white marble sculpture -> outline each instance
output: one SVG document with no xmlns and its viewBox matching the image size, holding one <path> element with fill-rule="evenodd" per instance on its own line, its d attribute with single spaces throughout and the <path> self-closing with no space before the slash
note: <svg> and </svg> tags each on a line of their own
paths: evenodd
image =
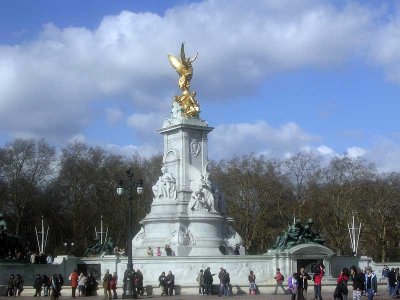
<svg viewBox="0 0 400 300">
<path fill-rule="evenodd" d="M 162 176 L 160 176 L 157 182 L 152 188 L 154 195 L 154 199 L 172 199 L 172 200 L 176 199 L 176 181 L 173 175 L 167 172 L 167 168 L 163 166 L 161 169 L 162 172 Z"/>
</svg>

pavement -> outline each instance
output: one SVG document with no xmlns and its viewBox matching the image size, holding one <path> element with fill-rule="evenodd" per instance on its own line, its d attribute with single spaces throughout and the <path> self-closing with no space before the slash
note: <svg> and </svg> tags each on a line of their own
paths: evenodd
<svg viewBox="0 0 400 300">
<path fill-rule="evenodd" d="M 155 299 L 178 300 L 195 300 L 218 299 L 228 299 L 232 298 L 236 300 L 254 299 L 273 300 L 288 300 L 292 299 L 290 295 L 279 294 L 275 295 L 271 294 L 259 294 L 257 295 L 239 295 L 225 296 L 219 297 L 216 295 L 211 296 L 193 295 L 184 295 L 162 296 L 158 295 L 144 296 L 139 296 L 138 300 L 139 299 Z M 64 295 L 60 297 L 60 300 L 104 300 L 104 296 L 79 297 L 73 298 L 70 296 Z M 51 298 L 47 297 L 42 297 L 24 296 L 23 294 L 19 297 L 11 297 L 17 300 L 17 298 L 23 298 L 20 300 L 38 300 L 41 298 L 48 300 Z M 321 297 L 325 300 L 333 300 L 333 296 L 332 292 L 323 292 Z M 388 300 L 392 298 L 387 295 L 378 294 L 372 299 L 377 300 Z M 0 296 L 0 300 L 10 300 L 10 297 L 6 297 Z M 308 300 L 313 300 L 312 294 L 305 299 Z M 360 300 L 367 300 L 367 297 L 363 296 Z M 349 294 L 349 300 L 351 300 L 351 294 Z"/>
</svg>

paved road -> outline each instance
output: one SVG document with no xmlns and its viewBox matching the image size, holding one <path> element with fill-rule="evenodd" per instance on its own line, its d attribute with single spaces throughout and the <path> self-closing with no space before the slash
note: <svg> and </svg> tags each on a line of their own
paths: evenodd
<svg viewBox="0 0 400 300">
<path fill-rule="evenodd" d="M 289 300 L 291 299 L 289 295 L 277 294 L 279 295 L 265 294 L 261 294 L 257 295 L 234 295 L 230 297 L 207 296 L 195 295 L 188 295 L 168 296 L 170 297 L 164 296 L 155 295 L 149 296 L 142 296 L 138 299 L 155 299 L 178 300 L 195 300 L 218 299 L 226 299 L 239 300 L 243 299 L 250 300 L 250 299 L 257 300 L 263 299 L 264 300 Z M 62 296 L 59 300 L 103 300 L 103 296 L 83 297 L 79 297 L 73 298 L 69 296 Z M 50 300 L 50 297 L 39 297 L 41 298 L 30 296 L 21 296 L 22 300 L 45 300 L 43 299 Z M 331 292 L 328 293 L 322 293 L 323 299 L 326 300 L 334 300 Z M 387 300 L 392 299 L 386 295 L 379 295 L 374 297 L 374 300 Z M 10 300 L 10 297 L 0 297 L 0 300 Z M 313 300 L 312 295 L 308 295 L 308 300 Z M 362 300 L 367 300 L 367 297 L 362 297 Z M 19 297 L 12 297 L 16 300 Z M 349 295 L 349 300 L 351 300 L 351 295 Z"/>
</svg>

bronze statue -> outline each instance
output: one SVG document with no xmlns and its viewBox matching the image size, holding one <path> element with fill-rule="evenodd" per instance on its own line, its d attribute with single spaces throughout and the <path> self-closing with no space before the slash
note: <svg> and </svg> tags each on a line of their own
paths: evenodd
<svg viewBox="0 0 400 300">
<path fill-rule="evenodd" d="M 184 116 L 189 117 L 199 117 L 200 108 L 199 104 L 195 98 L 196 93 L 190 91 L 190 82 L 192 78 L 193 74 L 193 70 L 192 63 L 197 59 L 198 53 L 196 55 L 192 60 L 190 57 L 186 58 L 184 50 L 184 43 L 182 43 L 181 48 L 180 58 L 177 58 L 171 54 L 168 54 L 168 59 L 174 69 L 176 70 L 180 77 L 178 83 L 178 85 L 182 92 L 182 95 L 178 96 L 175 96 L 175 101 L 181 105 Z"/>
<path fill-rule="evenodd" d="M 312 231 L 311 228 L 313 224 L 313 219 L 309 219 L 303 224 L 299 221 L 297 221 L 293 224 L 289 226 L 287 231 L 283 231 L 282 235 L 278 236 L 274 248 L 276 249 L 283 250 L 288 249 L 296 245 L 307 243 L 313 243 L 324 244 L 325 240 L 319 234 Z"/>
</svg>

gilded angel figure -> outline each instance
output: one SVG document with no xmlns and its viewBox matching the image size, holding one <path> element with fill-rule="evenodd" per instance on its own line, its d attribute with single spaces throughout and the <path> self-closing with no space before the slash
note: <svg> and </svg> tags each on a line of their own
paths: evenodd
<svg viewBox="0 0 400 300">
<path fill-rule="evenodd" d="M 182 95 L 178 96 L 175 96 L 175 101 L 179 103 L 182 107 L 184 114 L 189 117 L 194 117 L 198 116 L 200 109 L 199 105 L 196 99 L 195 100 L 196 93 L 190 91 L 190 82 L 193 75 L 193 71 L 192 62 L 196 60 L 198 53 L 192 60 L 190 57 L 186 58 L 184 50 L 184 43 L 182 43 L 181 48 L 180 58 L 179 59 L 172 55 L 173 54 L 168 54 L 169 61 L 174 69 L 176 70 L 180 77 L 178 83 L 179 88 L 182 90 Z"/>
</svg>

